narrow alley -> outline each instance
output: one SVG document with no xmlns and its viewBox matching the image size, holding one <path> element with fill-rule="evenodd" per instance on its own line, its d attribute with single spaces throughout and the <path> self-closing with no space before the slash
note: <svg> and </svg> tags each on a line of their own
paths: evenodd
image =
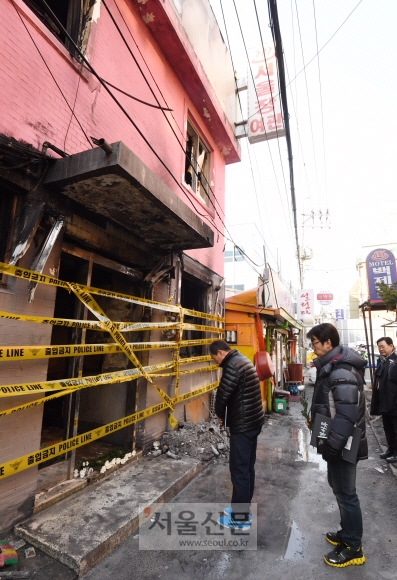
<svg viewBox="0 0 397 580">
<path fill-rule="evenodd" d="M 369 459 L 359 463 L 357 488 L 364 516 L 364 535 L 363 546 L 366 562 L 364 566 L 333 570 L 324 564 L 322 556 L 332 549 L 325 539 L 325 532 L 338 530 L 338 509 L 326 479 L 326 464 L 308 444 L 309 433 L 300 414 L 300 403 L 292 403 L 290 411 L 283 415 L 273 414 L 266 422 L 258 442 L 256 493 L 254 499 L 258 507 L 258 551 L 168 551 L 148 552 L 139 550 L 139 538 L 135 533 L 83 577 L 87 580 L 105 580 L 114 575 L 121 580 L 136 578 L 141 580 L 202 578 L 213 579 L 226 577 L 230 580 L 244 578 L 248 580 L 267 579 L 302 580 L 308 578 L 324 579 L 328 578 L 396 579 L 397 556 L 396 507 L 397 479 L 385 462 L 379 459 L 380 448 L 371 428 L 367 428 L 370 451 Z M 227 466 L 214 463 L 175 497 L 173 501 L 182 503 L 223 502 L 227 505 L 231 494 L 230 479 Z M 313 388 L 308 387 L 310 397 Z"/>
</svg>

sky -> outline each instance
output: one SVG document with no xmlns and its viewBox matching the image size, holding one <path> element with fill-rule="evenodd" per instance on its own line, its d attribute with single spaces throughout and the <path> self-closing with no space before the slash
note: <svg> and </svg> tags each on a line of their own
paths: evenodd
<svg viewBox="0 0 397 580">
<path fill-rule="evenodd" d="M 313 251 L 313 258 L 305 263 L 304 288 L 328 289 L 343 301 L 357 276 L 355 267 L 357 257 L 366 255 L 361 246 L 397 243 L 397 198 L 394 174 L 397 126 L 396 104 L 397 100 L 397 1 L 391 0 L 278 0 L 280 26 L 287 72 L 287 93 L 292 139 L 299 234 L 299 243 Z M 247 139 L 241 139 L 242 161 L 226 168 L 226 222 L 235 242 L 248 251 L 254 237 L 251 253 L 259 272 L 263 267 L 263 239 L 267 249 L 266 258 L 272 267 L 299 289 L 299 280 L 292 217 L 286 143 L 285 138 L 277 140 L 249 145 Z M 221 0 L 210 0 L 225 42 L 230 44 L 231 53 L 238 78 L 247 76 L 247 60 L 235 8 L 239 16 L 247 49 L 261 44 L 253 0 L 222 0 L 226 24 L 226 31 L 221 10 Z M 255 0 L 264 43 L 272 42 L 266 2 Z M 318 52 L 329 40 L 356 6 L 355 10 L 332 39 L 306 68 L 306 74 L 300 71 Z M 319 211 L 324 215 L 328 209 L 331 227 L 326 227 L 324 217 L 320 223 Z M 243 112 L 246 113 L 246 102 L 243 97 Z M 314 223 L 309 214 L 313 211 L 315 215 Z"/>
</svg>

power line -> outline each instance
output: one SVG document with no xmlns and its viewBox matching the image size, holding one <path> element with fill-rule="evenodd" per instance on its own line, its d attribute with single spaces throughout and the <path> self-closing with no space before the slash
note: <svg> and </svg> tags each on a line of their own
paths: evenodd
<svg viewBox="0 0 397 580">
<path fill-rule="evenodd" d="M 289 90 L 290 90 L 295 116 L 296 127 L 303 165 L 306 179 L 307 191 L 312 207 L 312 199 L 309 180 L 307 170 L 302 141 L 300 132 L 299 128 L 298 117 L 298 98 L 297 83 L 295 86 L 295 99 L 294 97 L 294 93 L 289 81 L 290 77 L 286 56 L 284 53 L 285 59 L 286 68 Z M 296 74 L 296 62 L 295 39 L 294 14 L 293 5 L 293 0 L 291 0 L 291 7 L 290 11 L 291 15 L 292 35 L 293 41 L 292 45 L 293 49 L 294 74 Z M 304 208 L 304 200 L 303 202 L 303 210 Z M 303 244 L 303 238 L 302 240 L 302 246 Z"/>
<path fill-rule="evenodd" d="M 147 78 L 137 60 L 125 38 L 112 13 L 107 5 L 105 0 L 101 0 L 122 40 L 135 63 L 138 69 L 155 99 L 179 145 L 186 158 L 186 149 L 179 139 L 167 116 Z M 130 36 L 138 50 L 138 51 L 165 103 L 169 107 L 167 102 L 151 71 L 130 30 L 116 1 L 113 1 L 128 31 Z M 217 210 L 211 196 L 206 192 L 209 201 L 213 207 L 216 214 L 227 232 L 228 230 Z M 204 174 L 203 176 L 212 195 L 220 208 L 220 205 L 210 184 Z M 186 138 L 180 129 L 174 117 L 171 113 L 173 119 L 181 134 L 183 139 Z M 192 169 L 197 177 L 199 177 L 196 168 L 192 166 Z M 186 192 L 181 188 L 185 195 L 187 196 Z M 206 215 L 206 220 L 213 219 L 207 217 Z M 197 212 L 202 217 L 204 215 Z M 180 187 L 179 181 L 177 182 L 179 187 Z M 225 215 L 223 210 L 221 209 L 223 214 Z M 174 177 L 172 178 L 176 181 Z M 215 226 L 212 220 L 213 225 Z"/>
<path fill-rule="evenodd" d="M 97 79 L 137 131 L 138 133 L 175 182 L 179 188 L 183 191 L 184 195 L 188 198 L 196 213 L 202 217 L 208 220 L 208 216 L 200 213 L 196 208 L 191 200 L 169 168 L 161 158 L 125 109 L 117 99 L 78 47 L 72 38 L 59 20 L 50 8 L 45 0 L 41 0 L 56 23 L 74 47 L 80 57 L 84 62 L 90 71 Z M 74 115 L 80 126 L 84 133 L 84 130 L 81 125 L 76 116 Z M 219 232 L 215 225 L 212 226 Z M 11 0 L 15 8 L 16 8 L 13 0 Z M 45 64 L 48 66 L 43 57 L 42 57 Z M 25 27 L 26 27 L 21 17 L 20 17 Z M 58 84 L 61 93 L 63 94 Z M 89 141 L 91 146 L 92 147 L 91 141 Z M 28 35 L 32 38 L 30 34 Z"/>
<path fill-rule="evenodd" d="M 72 110 L 72 114 L 70 118 L 65 136 L 64 141 L 63 150 L 65 150 L 66 146 L 66 142 L 69 131 L 71 125 L 76 104 L 80 85 L 81 77 L 81 71 L 82 67 L 80 67 L 80 69 L 78 77 L 78 81 L 76 90 L 75 97 Z"/>
<path fill-rule="evenodd" d="M 48 71 L 58 89 L 62 96 L 72 115 L 76 120 L 81 130 L 89 144 L 91 148 L 93 147 L 92 143 L 81 124 L 76 115 L 74 111 L 74 107 L 72 108 L 58 83 L 53 74 L 45 59 L 38 46 L 34 40 L 22 17 L 19 12 L 15 4 L 14 0 L 10 0 L 21 21 L 25 29 L 28 34 Z"/>
<path fill-rule="evenodd" d="M 312 118 L 308 86 L 307 77 L 305 68 L 304 67 L 306 92 L 308 105 L 310 126 L 312 143 L 315 172 L 316 177 L 317 189 L 317 196 L 319 204 L 320 209 L 321 205 L 319 190 L 318 174 L 317 167 L 316 154 L 315 150 L 313 129 Z M 300 42 L 302 57 L 303 64 L 305 65 L 303 46 L 300 24 L 297 2 L 297 0 L 295 0 L 295 3 L 297 19 Z"/>
<path fill-rule="evenodd" d="M 320 96 L 320 101 L 321 113 L 322 125 L 323 147 L 324 176 L 325 194 L 325 198 L 326 208 L 328 208 L 327 181 L 326 160 L 325 139 L 324 120 L 323 109 L 322 88 L 320 66 L 320 60 L 319 56 L 317 57 L 318 67 L 319 86 Z M 317 23 L 316 16 L 315 4 L 315 0 L 313 0 L 313 9 L 315 29 L 316 45 L 317 53 L 319 52 L 318 43 Z"/>
<path fill-rule="evenodd" d="M 264 237 L 264 231 L 261 214 L 259 202 L 254 175 L 250 153 L 248 146 L 247 150 L 251 171 L 253 184 L 257 203 L 258 207 L 258 211 L 261 224 L 262 233 Z M 224 23 L 229 52 L 233 69 L 236 89 L 237 89 L 237 81 L 235 74 L 235 70 L 231 48 L 229 38 L 226 22 L 223 9 L 222 2 L 220 2 L 221 9 Z M 237 90 L 237 94 L 240 110 L 242 120 L 244 115 L 243 115 L 241 99 L 239 91 Z M 245 124 L 244 126 L 244 130 L 246 138 L 248 136 Z"/>
<path fill-rule="evenodd" d="M 107 4 L 105 0 L 102 0 L 102 4 L 103 4 L 108 14 L 120 36 L 127 49 L 134 61 L 138 69 L 141 74 L 154 98 L 161 109 L 161 106 L 158 98 L 150 84 L 135 56 L 125 38 L 121 30 Z M 151 74 L 150 70 L 132 34 L 116 1 L 113 1 L 117 9 L 119 14 L 123 21 L 135 45 L 138 49 L 143 60 L 150 74 Z M 179 143 L 183 146 L 175 132 L 175 131 L 166 115 L 164 115 L 167 120 L 170 127 L 175 136 Z M 152 74 L 151 75 L 165 103 L 168 105 L 157 84 Z M 173 118 L 177 126 L 178 126 L 175 119 L 173 115 L 172 116 Z M 182 138 L 184 139 L 184 136 L 181 131 Z"/>
<path fill-rule="evenodd" d="M 273 258 L 277 262 L 270 248 L 266 243 L 265 238 L 265 234 L 263 226 L 260 207 L 254 174 L 249 144 L 247 140 L 247 152 L 249 160 L 252 178 L 258 209 L 262 231 L 262 239 L 266 247 Z M 222 14 L 226 37 L 233 70 L 235 70 L 229 37 L 228 30 L 221 0 L 220 1 L 220 6 Z M 280 198 L 281 200 L 281 194 L 271 152 L 269 144 L 268 145 L 274 173 Z M 241 99 L 239 91 L 237 90 L 237 94 L 242 120 L 244 116 L 243 113 Z M 255 148 L 253 148 L 254 155 L 256 162 L 258 175 L 261 184 L 257 161 Z M 246 126 L 245 124 L 244 127 L 245 136 L 248 137 Z M 235 77 L 235 84 L 237 89 L 237 80 Z M 268 217 L 269 229 L 271 229 L 269 219 Z M 263 193 L 262 184 L 261 189 Z"/>
<path fill-rule="evenodd" d="M 260 23 L 256 4 L 256 0 L 253 0 L 258 28 L 262 47 L 263 53 L 265 60 L 267 74 L 271 93 L 272 102 L 274 102 L 272 90 L 269 75 L 267 61 L 265 53 L 264 44 L 263 40 L 261 27 Z M 287 188 L 285 180 L 283 165 L 281 157 L 280 143 L 278 135 L 277 126 L 275 118 L 275 112 L 273 107 L 274 118 L 276 129 L 279 154 L 283 172 L 284 183 L 287 197 L 287 208 L 288 206 L 288 201 Z M 297 258 L 298 262 L 299 267 L 299 254 Z M 280 76 L 279 78 L 279 89 L 280 87 Z M 289 214 L 290 222 L 291 220 L 291 215 Z M 292 226 L 291 229 L 292 231 Z"/>
<path fill-rule="evenodd" d="M 123 41 L 127 49 L 134 61 L 138 69 L 159 106 L 159 108 L 162 112 L 165 119 L 176 139 L 186 158 L 186 150 L 184 144 L 180 141 L 165 112 L 148 80 L 126 40 L 122 32 L 105 1 L 103 0 L 103 4 L 109 15 L 115 27 Z M 137 43 L 134 38 L 128 25 L 116 1 L 114 0 L 114 3 L 123 22 L 142 59 L 145 64 L 147 69 L 166 105 L 169 106 L 148 65 Z M 223 209 L 216 198 L 215 193 L 204 173 L 201 177 L 205 179 L 206 185 L 212 194 L 213 198 L 224 215 L 225 215 Z M 204 190 L 208 198 L 209 202 L 214 208 L 215 213 L 216 213 L 227 231 L 227 229 L 217 211 L 214 203 L 211 197 L 205 189 Z M 171 115 L 181 135 L 183 140 L 185 140 L 185 136 L 182 132 L 175 118 L 171 111 Z M 192 166 L 192 168 L 197 178 L 199 177 L 196 168 Z"/>
<path fill-rule="evenodd" d="M 290 84 L 296 80 L 296 79 L 307 67 L 312 62 L 329 43 L 335 36 L 344 25 L 350 17 L 362 2 L 364 0 L 359 0 L 358 4 L 357 4 L 342 23 L 334 33 L 329 39 L 321 48 L 306 64 L 296 75 L 290 82 L 289 84 Z"/>
<path fill-rule="evenodd" d="M 255 84 L 252 69 L 250 64 L 248 52 L 240 20 L 235 2 L 235 0 L 232 1 L 234 5 L 238 23 L 245 51 L 253 84 L 258 102 L 259 102 L 259 98 Z M 279 141 L 277 138 L 279 150 L 280 161 L 286 194 L 287 194 L 287 188 L 286 184 L 283 164 L 280 149 Z M 263 125 L 266 139 L 271 157 L 273 163 L 269 141 L 268 142 L 265 123 L 263 118 L 262 109 L 259 109 L 261 116 Z M 285 212 L 283 204 L 281 204 L 283 209 L 284 217 L 286 222 L 289 223 L 287 216 Z M 280 197 L 281 199 L 281 193 L 279 190 Z M 292 233 L 292 228 L 290 223 L 291 231 Z M 265 58 L 266 64 L 267 68 L 267 62 Z M 288 200 L 287 202 L 287 209 L 288 207 Z M 278 131 L 276 130 L 276 131 L 278 135 Z"/>
<path fill-rule="evenodd" d="M 157 105 L 152 104 L 138 98 L 130 94 L 102 78 L 103 81 L 108 85 L 119 92 L 132 99 L 146 106 L 164 111 L 170 112 L 174 110 L 172 109 L 167 107 L 167 108 Z"/>
<path fill-rule="evenodd" d="M 297 107 L 296 107 L 292 89 L 293 88 L 289 87 L 290 89 L 293 106 L 295 115 L 296 125 L 299 143 L 302 155 L 303 164 L 306 178 L 307 186 L 308 191 L 310 199 L 311 199 L 310 185 L 309 182 L 306 165 L 301 137 L 299 128 L 297 111 Z M 287 77 L 289 81 L 289 73 L 288 68 L 287 61 L 285 61 L 286 67 Z"/>
<path fill-rule="evenodd" d="M 316 58 L 329 43 L 335 36 L 344 25 L 350 17 L 362 2 L 364 0 L 360 0 L 356 6 L 353 9 L 342 23 L 334 33 L 328 40 L 318 51 L 305 65 L 293 78 L 288 84 L 287 87 L 293 83 L 296 79 Z M 279 93 L 274 96 L 279 96 L 280 93 Z M 252 117 L 254 115 L 251 115 L 248 119 Z"/>
<path fill-rule="evenodd" d="M 293 161 L 291 137 L 286 89 L 283 50 L 278 15 L 277 4 L 276 0 L 268 0 L 268 4 L 270 25 L 274 42 L 276 55 L 278 62 L 279 74 L 280 92 L 283 110 L 287 145 L 290 179 L 290 184 L 292 208 L 294 220 L 294 224 L 296 248 L 296 256 L 298 264 L 300 283 L 302 283 L 302 271 L 300 259 L 300 255 L 298 235 L 298 230 L 294 178 Z"/>
</svg>

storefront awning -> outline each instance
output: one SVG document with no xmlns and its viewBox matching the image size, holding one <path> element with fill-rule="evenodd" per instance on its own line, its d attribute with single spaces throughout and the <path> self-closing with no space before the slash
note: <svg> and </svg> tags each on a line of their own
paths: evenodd
<svg viewBox="0 0 397 580">
<path fill-rule="evenodd" d="M 226 310 L 229 310 L 252 313 L 258 312 L 261 316 L 273 318 L 282 324 L 288 322 L 289 326 L 297 329 L 302 330 L 303 326 L 298 322 L 283 308 L 279 308 L 277 309 L 269 307 L 264 307 L 258 304 L 257 287 L 226 298 Z"/>
<path fill-rule="evenodd" d="M 112 153 L 107 154 L 99 147 L 56 160 L 49 168 L 43 181 L 44 185 L 55 193 L 61 193 L 81 204 L 88 209 L 119 224 L 154 248 L 166 251 L 176 251 L 208 247 L 212 247 L 214 243 L 214 232 L 191 208 L 170 189 L 122 142 L 112 143 Z"/>
</svg>

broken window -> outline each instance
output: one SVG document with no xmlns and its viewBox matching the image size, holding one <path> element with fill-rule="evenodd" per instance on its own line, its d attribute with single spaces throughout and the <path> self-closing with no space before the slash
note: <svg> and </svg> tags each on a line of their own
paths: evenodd
<svg viewBox="0 0 397 580">
<path fill-rule="evenodd" d="M 77 57 L 75 49 L 63 31 L 55 20 L 50 11 L 51 10 L 79 48 L 82 49 L 82 43 L 83 31 L 90 19 L 92 8 L 96 0 L 45 0 L 50 10 L 39 0 L 23 0 L 29 7 L 45 25 L 60 41 L 69 51 L 73 56 Z"/>
<path fill-rule="evenodd" d="M 10 245 L 12 230 L 12 225 L 14 220 L 14 216 L 16 199 L 14 195 L 7 193 L 3 191 L 0 197 L 0 262 L 4 262 Z M 4 275 L 0 274 L 0 285 L 4 283 Z"/>
<path fill-rule="evenodd" d="M 194 192 L 206 206 L 209 206 L 209 197 L 210 193 L 209 182 L 209 177 L 210 155 L 208 150 L 201 138 L 191 124 L 187 121 L 186 144 L 186 149 L 185 170 L 184 181 Z"/>
<path fill-rule="evenodd" d="M 182 276 L 181 293 L 181 307 L 201 312 L 206 312 L 206 301 L 208 286 L 185 272 Z M 194 356 L 201 356 L 203 353 L 203 345 L 190 345 L 180 347 L 180 356 L 183 358 Z M 183 337 L 184 340 L 200 340 L 207 337 L 202 331 L 190 330 L 184 330 Z M 184 323 L 202 325 L 207 323 L 202 318 L 186 315 L 184 316 Z"/>
</svg>

